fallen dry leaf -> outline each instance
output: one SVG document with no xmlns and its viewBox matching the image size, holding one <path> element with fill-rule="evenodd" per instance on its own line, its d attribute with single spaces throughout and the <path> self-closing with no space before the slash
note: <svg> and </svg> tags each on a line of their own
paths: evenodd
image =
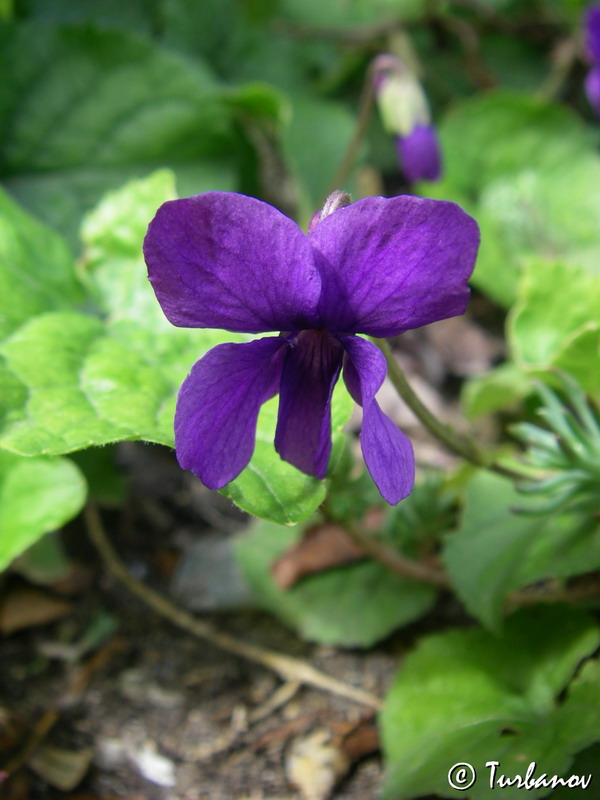
<svg viewBox="0 0 600 800">
<path fill-rule="evenodd" d="M 361 720 L 357 725 L 353 725 L 351 729 L 342 736 L 339 745 L 340 749 L 352 763 L 373 754 L 379 751 L 380 745 L 378 730 L 374 720 L 371 718 Z"/>
<path fill-rule="evenodd" d="M 354 562 L 365 558 L 365 554 L 344 531 L 342 527 L 334 524 L 327 523 L 315 525 L 307 528 L 302 539 L 275 561 L 271 568 L 271 573 L 275 582 L 283 589 L 288 589 L 304 577 L 330 568 Z"/>
<path fill-rule="evenodd" d="M 63 749 L 44 744 L 34 750 L 27 763 L 30 768 L 50 785 L 62 791 L 68 791 L 74 789 L 82 780 L 89 768 L 93 755 L 93 748 L 86 748 L 75 751 Z"/>
<path fill-rule="evenodd" d="M 73 608 L 72 604 L 41 590 L 29 587 L 17 587 L 8 592 L 0 607 L 0 631 L 5 634 L 9 634 L 24 628 L 50 623 L 70 613 Z"/>
</svg>

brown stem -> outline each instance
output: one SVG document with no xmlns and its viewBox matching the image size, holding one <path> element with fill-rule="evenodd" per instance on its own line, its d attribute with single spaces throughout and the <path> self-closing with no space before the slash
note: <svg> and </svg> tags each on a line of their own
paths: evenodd
<svg viewBox="0 0 600 800">
<path fill-rule="evenodd" d="M 345 524 L 344 529 L 348 535 L 369 556 L 400 577 L 412 579 L 435 586 L 441 589 L 453 590 L 451 579 L 445 571 L 404 557 L 396 551 L 363 531 L 357 526 Z M 600 599 L 600 585 L 597 581 L 570 587 L 529 587 L 509 593 L 505 601 L 505 613 L 510 613 L 520 607 L 538 604 L 561 603 L 580 604 Z"/>
<path fill-rule="evenodd" d="M 445 572 L 417 561 L 404 557 L 395 550 L 379 540 L 367 534 L 358 527 L 350 524 L 345 524 L 344 529 L 348 535 L 365 553 L 397 575 L 404 578 L 408 578 L 433 585 L 439 588 L 446 589 L 452 588 L 450 580 Z"/>
<path fill-rule="evenodd" d="M 381 708 L 381 700 L 370 692 L 350 685 L 336 679 L 318 670 L 305 661 L 247 643 L 227 634 L 216 630 L 209 624 L 190 614 L 165 597 L 132 576 L 108 540 L 98 511 L 94 505 L 88 504 L 84 510 L 84 515 L 89 536 L 109 570 L 120 581 L 145 604 L 175 625 L 200 638 L 230 653 L 263 666 L 276 672 L 286 681 L 296 681 L 349 699 L 361 704 L 377 709 Z"/>
</svg>

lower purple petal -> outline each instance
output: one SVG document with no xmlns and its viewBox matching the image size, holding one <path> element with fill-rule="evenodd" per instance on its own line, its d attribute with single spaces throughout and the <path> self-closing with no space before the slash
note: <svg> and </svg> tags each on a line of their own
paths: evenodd
<svg viewBox="0 0 600 800">
<path fill-rule="evenodd" d="M 346 351 L 344 363 L 344 379 L 347 387 L 354 400 L 363 407 L 363 419 L 361 435 L 361 446 L 366 465 L 383 498 L 393 506 L 411 493 L 414 484 L 415 468 L 413 448 L 410 441 L 382 411 L 374 398 L 386 375 L 386 365 L 384 356 L 378 348 L 369 342 L 358 337 L 343 337 L 342 343 Z"/>
<path fill-rule="evenodd" d="M 224 344 L 216 346 L 195 364 L 180 389 L 175 416 L 175 440 L 177 457 L 181 466 L 197 475 L 206 486 L 212 489 L 222 488 L 239 474 L 249 462 L 253 454 L 258 413 L 263 402 L 277 392 L 282 368 L 282 357 L 288 342 L 278 337 L 270 337 L 242 344 Z"/>
<path fill-rule="evenodd" d="M 339 341 L 324 331 L 308 330 L 300 333 L 285 355 L 281 380 L 279 413 L 275 441 L 275 448 L 282 458 L 307 474 L 321 478 L 325 477 L 331 450 L 331 399 L 334 386 L 338 379 L 342 363 L 343 350 Z"/>
<path fill-rule="evenodd" d="M 436 133 L 433 127 L 428 125 L 417 125 L 409 135 L 397 139 L 397 148 L 403 170 L 409 181 L 414 182 L 421 180 L 438 181 L 441 175 L 441 158 L 439 145 Z"/>
</svg>

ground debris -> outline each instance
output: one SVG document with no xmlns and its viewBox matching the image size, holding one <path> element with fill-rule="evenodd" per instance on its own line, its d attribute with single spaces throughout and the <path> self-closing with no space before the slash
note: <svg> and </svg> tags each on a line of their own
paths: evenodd
<svg viewBox="0 0 600 800">
<path fill-rule="evenodd" d="M 351 765 L 351 761 L 338 745 L 332 741 L 331 733 L 325 729 L 321 728 L 311 732 L 308 736 L 296 739 L 291 744 L 286 760 L 286 773 L 291 783 L 298 789 L 303 800 L 328 800 L 331 796 L 336 785 L 347 773 Z"/>
<path fill-rule="evenodd" d="M 273 564 L 271 568 L 271 573 L 275 581 L 282 589 L 289 589 L 304 577 L 337 566 L 348 564 L 365 558 L 365 553 L 348 535 L 341 526 L 333 524 L 318 524 L 307 528 L 301 540 L 279 557 Z"/>
<path fill-rule="evenodd" d="M 18 586 L 12 588 L 3 600 L 0 606 L 0 632 L 8 635 L 22 629 L 47 624 L 65 616 L 73 610 L 72 604 L 45 591 L 36 588 L 24 586 Z"/>
</svg>

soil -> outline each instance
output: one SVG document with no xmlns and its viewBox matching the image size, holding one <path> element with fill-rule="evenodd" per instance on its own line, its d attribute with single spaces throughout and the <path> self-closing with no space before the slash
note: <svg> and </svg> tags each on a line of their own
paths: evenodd
<svg viewBox="0 0 600 800">
<path fill-rule="evenodd" d="M 294 741 L 322 728 L 338 743 L 355 731 L 364 742 L 351 752 L 352 767 L 333 792 L 333 800 L 369 800 L 379 795 L 384 771 L 374 742 L 374 711 L 354 702 L 303 686 L 273 709 L 269 708 L 283 682 L 267 669 L 234 656 L 181 631 L 134 598 L 108 571 L 89 541 L 81 518 L 62 532 L 65 545 L 77 568 L 69 580 L 43 589 L 72 603 L 69 612 L 44 625 L 30 623 L 0 638 L 0 770 L 8 766 L 9 776 L 0 774 L 0 797 L 4 800 L 117 800 L 300 800 L 305 797 L 291 783 L 287 761 Z M 174 571 L 190 542 L 243 526 L 246 519 L 220 495 L 203 491 L 198 482 L 180 470 L 171 451 L 147 445 L 125 444 L 114 450 L 127 477 L 126 507 L 102 512 L 108 535 L 133 575 L 168 595 Z M 383 697 L 406 649 L 419 633 L 457 623 L 457 606 L 446 597 L 429 616 L 367 652 L 338 650 L 305 643 L 271 617 L 251 608 L 202 614 L 216 627 L 240 639 L 304 659 L 334 677 Z M 28 583 L 21 575 L 8 573 L 0 587 L 5 602 Z M 429 441 L 422 441 L 422 457 L 444 466 L 448 457 Z M 430 391 L 437 391 L 450 372 L 445 367 L 437 377 L 422 376 Z M 411 419 L 403 423 L 410 435 Z"/>
</svg>

